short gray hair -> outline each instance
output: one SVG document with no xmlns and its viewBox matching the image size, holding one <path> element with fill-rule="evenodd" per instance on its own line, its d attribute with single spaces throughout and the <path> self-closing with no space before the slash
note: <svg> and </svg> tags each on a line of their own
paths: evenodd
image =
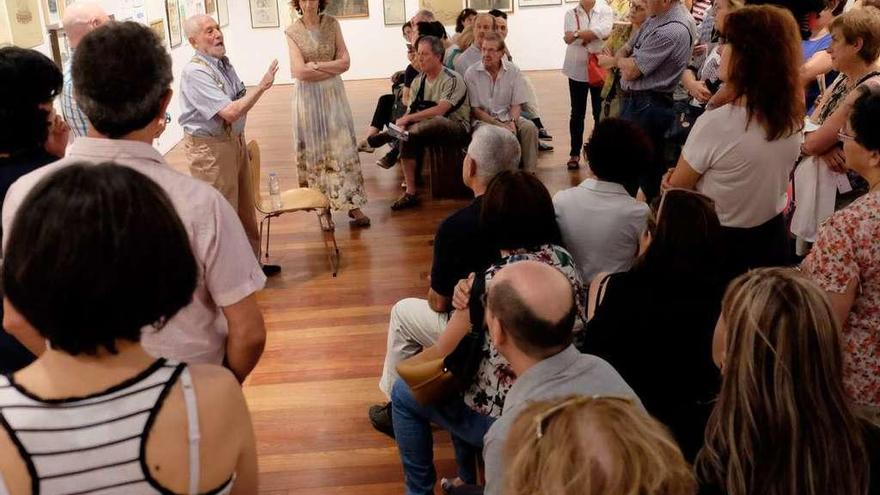
<svg viewBox="0 0 880 495">
<path fill-rule="evenodd" d="M 431 35 L 425 35 L 419 37 L 417 41 L 416 47 L 420 46 L 421 44 L 426 42 L 430 44 L 430 48 L 435 55 L 440 58 L 441 62 L 443 60 L 445 52 L 445 48 L 442 41 L 438 37 Z"/>
<path fill-rule="evenodd" d="M 521 149 L 517 137 L 508 130 L 501 127 L 488 124 L 480 124 L 473 133 L 467 153 L 476 163 L 476 175 L 481 179 L 487 181 L 499 173 L 506 170 L 517 170 L 521 159 Z"/>
<path fill-rule="evenodd" d="M 184 23 L 184 31 L 188 40 L 196 36 L 201 32 L 202 28 L 202 21 L 208 19 L 213 21 L 213 18 L 205 14 L 196 14 L 186 19 Z"/>
</svg>

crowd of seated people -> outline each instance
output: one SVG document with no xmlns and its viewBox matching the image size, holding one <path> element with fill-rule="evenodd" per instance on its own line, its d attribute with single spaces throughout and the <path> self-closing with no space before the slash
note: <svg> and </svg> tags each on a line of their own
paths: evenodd
<svg viewBox="0 0 880 495">
<path fill-rule="evenodd" d="M 475 198 L 437 226 L 427 297 L 401 299 L 391 310 L 380 388 L 388 400 L 369 409 L 370 424 L 396 441 L 407 495 L 434 494 L 438 480 L 445 493 L 716 495 L 858 495 L 880 491 L 880 182 L 880 10 L 867 0 L 843 10 L 837 1 L 788 9 L 745 1 L 634 0 L 629 40 L 593 56 L 619 79 L 620 114 L 599 118 L 582 150 L 588 168 L 586 181 L 552 195 L 535 172 L 542 129 L 533 90 L 506 47 L 506 13 L 462 11 L 453 40 L 427 10 L 402 27 L 413 64 L 393 79 L 392 94 L 381 96 L 361 152 L 392 144 L 385 166 L 401 163 L 406 189 L 392 209 L 419 205 L 417 164 L 427 147 L 449 145 L 467 149 L 460 176 Z M 78 111 L 87 119 L 88 133 L 67 145 L 69 129 L 51 106 L 66 78 L 49 59 L 30 49 L 0 48 L 0 89 L 19 96 L 0 103 L 0 184 L 2 188 L 3 331 L 0 344 L 0 493 L 67 493 L 74 484 L 83 493 L 257 493 L 257 448 L 241 385 L 261 357 L 267 332 L 255 296 L 266 280 L 236 212 L 215 188 L 170 168 L 151 142 L 163 131 L 171 96 L 171 57 L 153 30 L 134 22 L 93 25 L 77 46 L 70 72 Z M 667 148 L 657 134 L 674 109 L 672 93 L 681 85 L 698 111 L 681 149 Z M 434 426 L 451 435 L 456 471 L 439 474 L 434 464 Z M 432 355 L 443 379 L 429 395 L 405 365 Z M 804 86 L 821 75 L 832 81 L 816 98 L 813 113 Z M 594 32 L 566 32 L 567 43 L 603 41 Z M 828 43 L 828 58 L 804 55 L 811 43 Z M 601 0 L 582 0 L 574 10 L 592 11 Z M 410 134 L 403 139 L 385 129 L 392 122 Z M 803 260 L 790 250 L 798 234 Z"/>
</svg>

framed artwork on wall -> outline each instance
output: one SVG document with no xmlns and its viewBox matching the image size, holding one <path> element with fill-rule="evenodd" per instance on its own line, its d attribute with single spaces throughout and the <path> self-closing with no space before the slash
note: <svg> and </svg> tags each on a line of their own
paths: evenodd
<svg viewBox="0 0 880 495">
<path fill-rule="evenodd" d="M 213 18 L 219 23 L 218 10 L 216 0 L 205 0 L 205 13 Z"/>
<path fill-rule="evenodd" d="M 454 26 L 457 16 L 464 7 L 463 0 L 419 0 L 419 8 L 429 10 L 435 14 L 435 18 L 446 26 Z"/>
<path fill-rule="evenodd" d="M 199 14 L 205 14 L 205 0 L 179 0 L 181 9 L 181 21 L 185 21 L 189 17 Z"/>
<path fill-rule="evenodd" d="M 394 25 L 400 25 L 405 24 L 407 20 L 406 17 L 405 4 L 404 0 L 383 0 L 384 22 L 385 26 Z"/>
<path fill-rule="evenodd" d="M 369 17 L 369 9 L 368 0 L 328 0 L 327 6 L 325 12 L 337 18 Z"/>
<path fill-rule="evenodd" d="M 179 0 L 165 0 L 166 13 L 168 22 L 169 40 L 169 44 L 172 49 L 182 44 L 182 31 L 181 16 L 179 4 Z"/>
<path fill-rule="evenodd" d="M 229 25 L 229 11 L 228 4 L 227 0 L 217 0 L 217 4 L 218 22 L 221 28 Z"/>
<path fill-rule="evenodd" d="M 150 27 L 156 34 L 159 38 L 164 45 L 167 38 L 166 34 L 165 21 L 164 19 L 156 19 L 149 22 Z"/>
<path fill-rule="evenodd" d="M 280 19 L 277 0 L 249 0 L 250 11 L 252 28 L 276 28 L 280 26 Z"/>
<path fill-rule="evenodd" d="M 560 5 L 562 4 L 562 0 L 518 0 L 518 7 L 534 7 L 539 6 Z"/>
<path fill-rule="evenodd" d="M 64 0 L 43 0 L 42 4 L 43 8 L 43 15 L 47 27 L 50 26 L 60 25 L 63 15 L 65 3 Z"/>
<path fill-rule="evenodd" d="M 13 45 L 23 48 L 33 48 L 43 43 L 43 35 L 41 23 L 39 17 L 39 5 L 38 0 L 5 0 L 9 29 L 9 37 Z"/>
<path fill-rule="evenodd" d="M 481 12 L 496 9 L 509 13 L 513 11 L 513 0 L 467 0 L 467 7 Z"/>
</svg>

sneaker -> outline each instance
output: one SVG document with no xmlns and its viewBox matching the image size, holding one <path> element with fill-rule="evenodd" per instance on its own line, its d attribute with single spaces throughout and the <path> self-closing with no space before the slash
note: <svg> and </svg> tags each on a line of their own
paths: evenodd
<svg viewBox="0 0 880 495">
<path fill-rule="evenodd" d="M 411 208 L 418 206 L 419 202 L 418 197 L 414 194 L 410 194 L 405 192 L 391 205 L 391 209 L 395 211 Z"/>
<path fill-rule="evenodd" d="M 397 160 L 397 152 L 396 154 L 393 149 L 392 151 L 383 156 L 378 160 L 376 161 L 376 165 L 384 169 L 390 169 L 396 164 Z"/>
<path fill-rule="evenodd" d="M 542 141 L 539 141 L 538 146 L 538 150 L 541 151 L 551 151 L 555 148 L 553 146 L 546 143 Z"/>
<path fill-rule="evenodd" d="M 392 411 L 391 402 L 387 402 L 385 405 L 376 405 L 370 406 L 368 414 L 370 422 L 375 429 L 393 439 L 395 438 L 392 417 Z"/>
<path fill-rule="evenodd" d="M 553 140 L 553 137 L 547 132 L 545 128 L 541 128 L 540 130 L 539 128 L 538 134 L 539 140 L 544 140 L 549 141 Z"/>
<path fill-rule="evenodd" d="M 277 275 L 282 271 L 280 265 L 268 264 L 264 264 L 260 266 L 265 276 L 270 277 Z"/>
<path fill-rule="evenodd" d="M 359 152 L 373 153 L 376 149 L 370 145 L 367 139 L 363 139 L 358 145 L 357 150 Z"/>
</svg>

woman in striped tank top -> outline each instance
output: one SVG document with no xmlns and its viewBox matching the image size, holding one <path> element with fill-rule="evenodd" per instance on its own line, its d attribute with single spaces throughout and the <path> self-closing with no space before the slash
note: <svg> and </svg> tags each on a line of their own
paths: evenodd
<svg viewBox="0 0 880 495">
<path fill-rule="evenodd" d="M 39 494 L 249 494 L 256 493 L 256 459 L 253 432 L 245 401 L 234 375 L 219 366 L 191 366 L 148 356 L 139 343 L 141 331 L 161 331 L 161 325 L 191 301 L 198 269 L 184 228 L 163 189 L 145 176 L 129 168 L 113 164 L 91 165 L 63 165 L 32 190 L 16 218 L 6 247 L 2 277 L 5 310 L 4 327 L 20 340 L 46 339 L 46 350 L 33 364 L 10 376 L 0 376 L 0 495 Z"/>
</svg>

